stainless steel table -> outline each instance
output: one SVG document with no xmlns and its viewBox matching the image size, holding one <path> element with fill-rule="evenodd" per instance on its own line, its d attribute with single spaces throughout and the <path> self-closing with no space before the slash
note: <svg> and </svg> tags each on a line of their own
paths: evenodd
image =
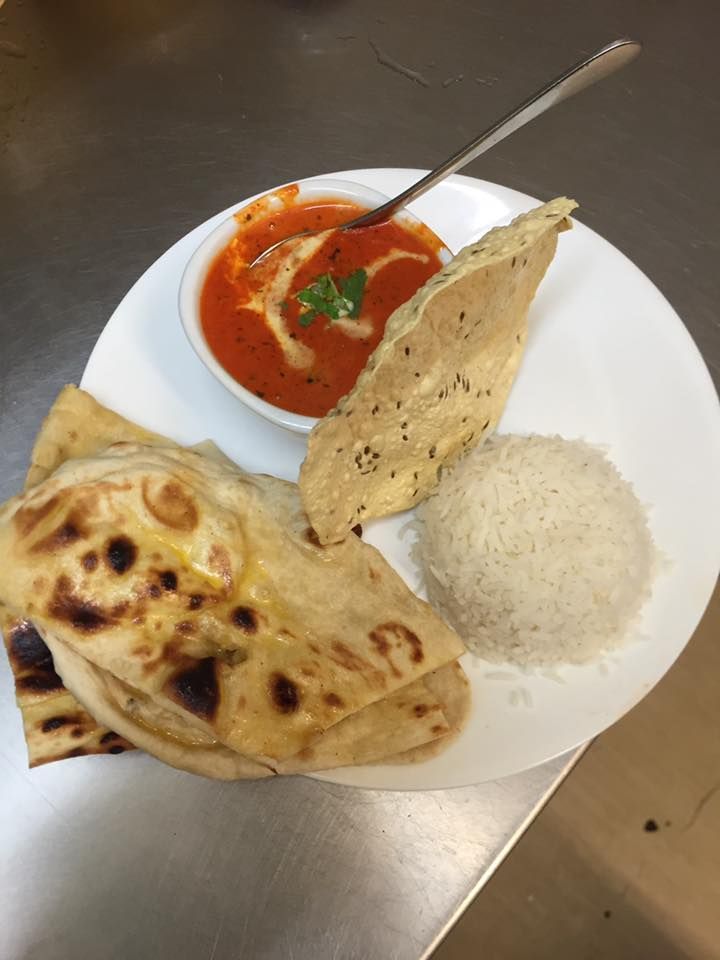
<svg viewBox="0 0 720 960">
<path fill-rule="evenodd" d="M 532 0 L 336 0 L 268 0 L 254 4 L 219 0 L 7 0 L 0 19 L 0 497 L 18 489 L 38 423 L 61 384 L 79 379 L 88 353 L 113 307 L 139 273 L 188 228 L 241 197 L 287 179 L 354 166 L 431 166 L 537 84 L 607 39 L 627 32 L 646 41 L 646 53 L 637 64 L 499 145 L 469 171 L 541 197 L 565 193 L 581 200 L 580 216 L 643 267 L 678 308 L 717 376 L 720 359 L 720 333 L 716 312 L 718 277 L 716 172 L 719 158 L 717 37 L 720 18 L 712 0 L 672 4 L 646 0 L 538 4 Z M 139 757 L 77 760 L 28 773 L 9 671 L 0 670 L 0 890 L 0 956 L 5 960 L 312 958 L 415 958 L 427 956 L 573 762 L 568 756 L 506 781 L 470 789 L 420 794 L 365 792 L 303 780 L 233 785 L 205 782 Z"/>
</svg>

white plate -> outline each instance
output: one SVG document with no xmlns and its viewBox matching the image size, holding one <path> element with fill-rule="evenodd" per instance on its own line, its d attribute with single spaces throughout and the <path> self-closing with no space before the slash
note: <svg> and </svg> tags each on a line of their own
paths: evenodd
<svg viewBox="0 0 720 960">
<path fill-rule="evenodd" d="M 684 325 L 657 289 L 627 258 L 577 221 L 573 230 L 561 235 L 556 257 L 531 308 L 529 339 L 525 358 L 500 427 L 501 431 L 553 433 L 607 445 L 611 457 L 651 509 L 650 524 L 657 542 L 672 564 L 658 581 L 635 639 L 602 670 L 596 665 L 561 669 L 562 682 L 464 658 L 474 695 L 474 714 L 464 736 L 440 758 L 419 766 L 348 768 L 322 775 L 329 781 L 381 788 L 424 789 L 465 785 L 503 777 L 545 761 L 595 736 L 635 705 L 666 672 L 690 638 L 710 597 L 720 564 L 720 411 L 710 376 Z M 141 424 L 187 444 L 210 437 L 243 468 L 295 480 L 305 451 L 305 438 L 269 424 L 244 407 L 211 376 L 189 346 L 178 319 L 177 294 L 182 270 L 199 242 L 233 210 L 248 201 L 244 200 L 198 227 L 168 250 L 135 284 L 112 315 L 89 360 L 81 385 L 110 407 Z M 539 202 L 516 191 L 456 175 L 414 204 L 413 209 L 454 251 Z M 405 516 L 366 525 L 365 538 L 375 544 L 414 588 L 418 577 L 400 533 Z M 394 195 L 422 175 L 420 170 L 376 169 L 331 174 Z"/>
</svg>

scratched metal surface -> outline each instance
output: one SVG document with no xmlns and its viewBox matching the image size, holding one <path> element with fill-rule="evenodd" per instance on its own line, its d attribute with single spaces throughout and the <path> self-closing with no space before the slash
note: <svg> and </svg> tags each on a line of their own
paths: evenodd
<svg viewBox="0 0 720 960">
<path fill-rule="evenodd" d="M 711 0 L 662 5 L 653 0 L 608 0 L 602 4 L 493 0 L 397 0 L 267 0 L 263 4 L 215 0 L 92 0 L 7 0 L 0 19 L 0 497 L 17 490 L 38 423 L 61 384 L 78 379 L 90 349 L 115 304 L 142 269 L 190 227 L 239 198 L 281 181 L 332 169 L 378 165 L 431 166 L 549 76 L 609 38 L 629 32 L 647 42 L 638 64 L 504 142 L 468 171 L 542 197 L 564 193 L 581 199 L 584 220 L 614 242 L 648 273 L 679 309 L 717 378 L 720 365 L 715 176 L 720 150 L 717 110 L 717 13 Z M 365 792 L 298 780 L 229 786 L 201 781 L 137 756 L 78 760 L 28 773 L 8 668 L 0 670 L 0 956 L 5 960 L 119 960 L 123 958 L 372 958 L 410 960 L 424 956 L 482 883 L 572 761 L 568 757 L 497 784 L 426 794 Z"/>
</svg>

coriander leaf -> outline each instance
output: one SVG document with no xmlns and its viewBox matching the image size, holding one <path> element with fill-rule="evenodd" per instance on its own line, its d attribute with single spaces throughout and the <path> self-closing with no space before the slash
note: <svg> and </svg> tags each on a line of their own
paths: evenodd
<svg viewBox="0 0 720 960">
<path fill-rule="evenodd" d="M 317 310 L 322 310 L 326 300 L 311 288 L 306 288 L 305 290 L 301 291 L 297 294 L 298 301 L 305 305 L 310 306 Z"/>
<path fill-rule="evenodd" d="M 321 294 L 326 301 L 331 301 L 338 298 L 339 294 L 338 290 L 330 274 L 326 273 L 320 277 L 317 284 L 320 288 Z"/>
<path fill-rule="evenodd" d="M 348 276 L 345 280 L 341 281 L 341 287 L 343 296 L 349 304 L 349 316 L 353 319 L 357 319 L 359 315 L 365 288 L 367 281 L 367 274 L 365 270 L 360 268 Z"/>
<path fill-rule="evenodd" d="M 318 276 L 314 282 L 295 294 L 296 300 L 310 308 L 298 318 L 302 326 L 309 326 L 318 315 L 323 314 L 332 322 L 348 316 L 356 319 L 359 314 L 364 290 L 367 279 L 366 270 L 360 269 L 344 279 L 340 280 L 341 294 L 331 275 L 327 273 Z"/>
</svg>

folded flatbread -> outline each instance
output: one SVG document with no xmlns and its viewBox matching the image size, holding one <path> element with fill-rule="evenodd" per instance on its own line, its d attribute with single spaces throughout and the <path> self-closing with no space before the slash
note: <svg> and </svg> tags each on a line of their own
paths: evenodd
<svg viewBox="0 0 720 960">
<path fill-rule="evenodd" d="M 385 759 L 392 753 L 404 753 L 452 732 L 441 700 L 422 678 L 453 662 L 463 649 L 457 637 L 424 603 L 413 596 L 375 550 L 354 537 L 338 547 L 321 548 L 301 509 L 296 487 L 273 478 L 245 476 L 224 460 L 182 449 L 121 419 L 75 388 L 65 388 L 36 443 L 30 474 L 39 484 L 0 509 L 0 545 L 13 560 L 0 575 L 0 597 L 13 615 L 31 620 L 52 651 L 66 685 L 106 729 L 178 766 L 217 777 L 258 776 Z M 315 757 L 290 758 L 313 746 Z"/>
<path fill-rule="evenodd" d="M 0 626 L 15 679 L 17 702 L 22 714 L 24 733 L 27 745 L 29 766 L 33 767 L 57 760 L 91 754 L 118 754 L 133 749 L 133 745 L 110 728 L 98 724 L 93 716 L 69 693 L 55 668 L 51 653 L 31 622 L 10 615 L 7 610 L 0 610 Z"/>
</svg>

